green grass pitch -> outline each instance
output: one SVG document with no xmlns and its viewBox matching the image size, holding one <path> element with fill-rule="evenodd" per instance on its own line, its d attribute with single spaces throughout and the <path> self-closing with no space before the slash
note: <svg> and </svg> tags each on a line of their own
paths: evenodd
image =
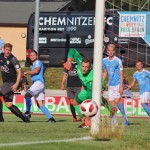
<svg viewBox="0 0 150 150">
<path fill-rule="evenodd" d="M 18 118 L 11 114 L 4 114 L 5 122 L 0 122 L 0 150 L 33 150 L 73 150 L 87 150 L 85 149 L 94 150 L 131 150 L 129 149 L 135 150 L 139 149 L 141 150 L 145 150 L 150 148 L 150 124 L 148 119 L 129 118 L 129 122 L 132 124 L 123 128 L 123 135 L 118 138 L 102 139 L 90 139 L 90 133 L 90 129 L 83 129 L 77 128 L 81 122 L 72 122 L 72 116 L 54 116 L 57 121 L 55 124 L 50 124 L 46 122 L 48 120 L 42 115 L 32 115 L 31 123 L 24 123 Z M 119 118 L 119 123 L 121 123 L 123 119 Z M 89 138 L 85 140 L 84 138 Z"/>
</svg>

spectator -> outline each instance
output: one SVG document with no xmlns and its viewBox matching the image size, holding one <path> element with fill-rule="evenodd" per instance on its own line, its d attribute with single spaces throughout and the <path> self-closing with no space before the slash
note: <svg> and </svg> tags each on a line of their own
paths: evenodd
<svg viewBox="0 0 150 150">
<path fill-rule="evenodd" d="M 131 89 L 128 89 L 127 87 L 129 84 L 128 80 L 124 75 L 123 78 L 123 97 L 131 98 L 133 94 L 132 93 Z"/>
</svg>

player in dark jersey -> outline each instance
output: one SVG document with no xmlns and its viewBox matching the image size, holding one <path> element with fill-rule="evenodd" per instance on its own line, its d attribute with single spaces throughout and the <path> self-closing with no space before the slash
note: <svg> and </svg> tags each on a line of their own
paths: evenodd
<svg viewBox="0 0 150 150">
<path fill-rule="evenodd" d="M 12 103 L 13 99 L 14 93 L 15 92 L 17 91 L 19 87 L 19 83 L 21 79 L 21 68 L 19 63 L 16 57 L 11 54 L 12 50 L 12 44 L 8 43 L 7 43 L 5 44 L 4 45 L 4 53 L 1 53 L 0 56 L 0 64 L 2 76 L 2 79 L 3 83 L 0 87 L 0 96 L 3 96 L 5 103 L 6 107 L 15 115 L 20 118 L 25 122 L 29 122 L 29 118 L 26 116 L 24 116 L 22 112 Z M 2 107 L 2 102 L 0 99 L 0 122 L 2 122 L 4 121 Z"/>
<path fill-rule="evenodd" d="M 61 89 L 64 90 L 64 86 L 67 81 L 67 87 L 66 92 L 67 90 L 67 96 L 70 102 L 70 108 L 73 118 L 73 122 L 77 122 L 77 119 L 75 109 L 73 105 L 73 102 L 75 98 L 81 90 L 82 85 L 77 73 L 77 68 L 76 70 L 77 63 L 73 61 L 70 63 L 72 63 L 71 68 L 72 69 L 68 70 L 64 68 L 64 72 L 61 86 Z"/>
</svg>

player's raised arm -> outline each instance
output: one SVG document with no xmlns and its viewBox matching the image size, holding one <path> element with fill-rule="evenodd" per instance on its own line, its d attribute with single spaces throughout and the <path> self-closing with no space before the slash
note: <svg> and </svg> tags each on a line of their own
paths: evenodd
<svg viewBox="0 0 150 150">
<path fill-rule="evenodd" d="M 83 58 L 83 56 L 79 54 L 79 52 L 74 48 L 70 48 L 67 59 L 67 61 L 68 62 L 64 63 L 64 68 L 67 68 L 65 69 L 70 70 L 71 66 L 71 63 L 73 59 L 78 65 L 81 65 Z"/>
</svg>

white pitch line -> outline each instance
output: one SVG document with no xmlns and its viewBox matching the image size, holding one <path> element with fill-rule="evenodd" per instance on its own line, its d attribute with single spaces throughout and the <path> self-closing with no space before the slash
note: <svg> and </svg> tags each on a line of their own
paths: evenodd
<svg viewBox="0 0 150 150">
<path fill-rule="evenodd" d="M 94 139 L 92 137 L 88 136 L 84 137 L 78 138 L 69 139 L 61 140 L 54 140 L 42 141 L 38 141 L 26 142 L 22 142 L 10 143 L 6 143 L 0 144 L 0 147 L 12 146 L 25 145 L 41 144 L 49 143 L 53 143 L 56 142 L 54 143 L 61 142 L 72 142 L 82 140 L 89 140 Z"/>
</svg>

